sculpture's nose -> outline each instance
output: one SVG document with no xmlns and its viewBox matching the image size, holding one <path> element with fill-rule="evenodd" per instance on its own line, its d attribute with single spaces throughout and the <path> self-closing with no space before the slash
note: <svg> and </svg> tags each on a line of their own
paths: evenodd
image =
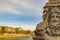
<svg viewBox="0 0 60 40">
<path fill-rule="evenodd" d="M 53 24 L 55 22 L 57 22 L 57 20 L 56 16 L 54 16 L 53 20 Z"/>
<path fill-rule="evenodd" d="M 54 16 L 54 20 L 56 20 L 56 16 Z"/>
</svg>

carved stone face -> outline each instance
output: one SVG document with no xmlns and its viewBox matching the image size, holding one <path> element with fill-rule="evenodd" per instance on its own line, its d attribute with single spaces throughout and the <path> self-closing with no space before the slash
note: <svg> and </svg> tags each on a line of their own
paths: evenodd
<svg viewBox="0 0 60 40">
<path fill-rule="evenodd" d="M 53 13 L 52 12 L 51 17 L 50 25 L 56 26 L 60 25 L 60 14 L 58 13 Z"/>
</svg>

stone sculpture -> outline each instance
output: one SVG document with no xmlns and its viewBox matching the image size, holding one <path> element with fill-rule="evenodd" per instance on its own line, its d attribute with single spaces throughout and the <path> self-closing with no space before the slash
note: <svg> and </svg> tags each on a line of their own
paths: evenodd
<svg viewBox="0 0 60 40">
<path fill-rule="evenodd" d="M 33 37 L 33 40 L 60 40 L 60 3 L 59 2 L 60 2 L 60 0 L 49 0 L 49 2 L 46 4 L 46 6 L 44 7 L 44 11 L 43 11 L 43 22 L 41 22 L 41 23 L 37 24 L 36 29 L 34 32 L 35 33 L 35 36 Z M 52 1 L 53 1 L 53 2 Z M 51 3 L 52 2 L 52 3 Z M 53 4 L 52 4 L 53 3 Z"/>
</svg>

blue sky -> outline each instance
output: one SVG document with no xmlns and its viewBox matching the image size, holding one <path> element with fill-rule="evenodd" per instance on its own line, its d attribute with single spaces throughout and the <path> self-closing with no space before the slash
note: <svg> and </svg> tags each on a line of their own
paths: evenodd
<svg viewBox="0 0 60 40">
<path fill-rule="evenodd" d="M 48 0 L 0 0 L 0 25 L 5 26 L 17 27 L 21 27 L 28 30 L 28 29 L 33 30 L 35 30 L 37 24 L 42 21 L 43 8 L 45 5 L 47 1 Z"/>
</svg>

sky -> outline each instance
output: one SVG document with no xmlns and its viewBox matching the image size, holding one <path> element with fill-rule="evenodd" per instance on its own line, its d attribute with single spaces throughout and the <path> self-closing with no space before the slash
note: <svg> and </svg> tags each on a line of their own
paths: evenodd
<svg viewBox="0 0 60 40">
<path fill-rule="evenodd" d="M 22 27 L 23 29 L 30 30 L 35 30 L 37 24 L 41 22 L 42 22 L 43 8 L 48 0 L 0 0 L 0 25 L 4 26 L 17 27 Z"/>
</svg>

